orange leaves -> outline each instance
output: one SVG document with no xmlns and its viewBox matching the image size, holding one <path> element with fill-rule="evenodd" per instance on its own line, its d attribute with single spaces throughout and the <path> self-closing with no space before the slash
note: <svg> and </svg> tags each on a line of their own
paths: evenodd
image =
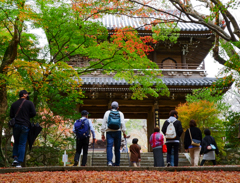
<svg viewBox="0 0 240 183">
<path fill-rule="evenodd" d="M 153 48 L 148 44 L 152 43 L 154 44 L 156 43 L 156 39 L 155 41 L 151 36 L 140 37 L 139 39 L 137 32 L 134 29 L 130 28 L 125 28 L 121 29 L 116 29 L 114 34 L 112 35 L 113 43 L 117 45 L 119 48 L 123 48 L 128 50 L 131 53 L 135 52 L 136 53 L 140 56 L 142 57 L 149 53 L 149 52 L 153 51 Z M 126 53 L 125 51 L 124 53 Z"/>
<path fill-rule="evenodd" d="M 20 183 L 31 182 L 60 182 L 64 183 L 69 182 L 82 182 L 80 183 L 89 182 L 93 183 L 104 182 L 102 183 L 109 182 L 113 183 L 118 182 L 136 183 L 141 182 L 211 182 L 215 183 L 220 182 L 224 183 L 225 182 L 232 183 L 239 182 L 240 176 L 239 172 L 233 171 L 229 172 L 213 171 L 184 171 L 180 172 L 152 171 L 103 171 L 99 172 L 95 171 L 87 171 L 81 170 L 83 171 L 48 172 L 35 172 L 19 173 L 15 173 L 1 174 L 0 179 L 4 182 L 16 182 Z"/>
<path fill-rule="evenodd" d="M 189 121 L 192 119 L 196 120 L 197 124 L 197 125 L 200 129 L 203 128 L 213 126 L 214 122 L 218 119 L 215 119 L 217 114 L 219 113 L 214 103 L 215 102 L 210 102 L 205 100 L 201 100 L 201 101 L 190 103 L 179 104 L 179 106 L 175 109 L 178 111 L 179 115 L 179 119 L 181 120 L 183 127 L 183 128 L 187 129 L 189 126 Z"/>
</svg>

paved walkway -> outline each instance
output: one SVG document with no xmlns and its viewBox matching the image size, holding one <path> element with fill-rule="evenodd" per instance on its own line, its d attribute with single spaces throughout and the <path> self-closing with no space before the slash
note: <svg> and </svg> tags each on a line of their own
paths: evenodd
<svg viewBox="0 0 240 183">
<path fill-rule="evenodd" d="M 179 167 L 105 167 L 81 167 L 65 166 L 67 167 L 59 166 L 53 166 L 39 167 L 35 167 L 15 168 L 0 168 L 0 174 L 6 173 L 21 172 L 30 172 L 35 171 L 33 172 L 52 171 L 71 171 L 75 170 L 98 171 L 146 171 L 144 170 L 153 171 L 240 171 L 240 165 L 225 165 L 223 166 L 220 165 L 216 166 L 209 166 L 193 167 L 189 166 Z"/>
</svg>

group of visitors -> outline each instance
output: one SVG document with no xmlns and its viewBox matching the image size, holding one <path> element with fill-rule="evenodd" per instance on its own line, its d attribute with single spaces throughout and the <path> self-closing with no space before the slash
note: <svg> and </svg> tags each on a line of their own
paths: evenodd
<svg viewBox="0 0 240 183">
<path fill-rule="evenodd" d="M 183 131 L 181 123 L 178 119 L 178 114 L 176 110 L 171 110 L 169 116 L 170 116 L 164 123 L 162 129 L 162 134 L 157 126 L 154 129 L 154 133 L 150 137 L 150 143 L 153 149 L 154 161 L 154 167 L 164 167 L 163 152 L 163 145 L 166 144 L 167 148 L 167 155 L 166 166 L 178 166 L 178 152 L 180 140 L 180 136 L 182 135 Z M 212 137 L 209 129 L 204 130 L 205 137 L 202 140 L 202 133 L 200 129 L 196 127 L 197 125 L 195 120 L 190 120 L 188 129 L 185 134 L 184 141 L 184 147 L 186 152 L 189 152 L 191 160 L 191 166 L 198 166 L 199 159 L 200 155 L 204 154 L 200 165 L 202 166 L 206 160 L 211 160 L 213 163 L 213 165 L 216 165 L 215 157 L 215 153 L 219 155 L 219 151 L 216 143 L 213 137 Z M 164 141 L 166 137 L 166 143 Z M 172 153 L 174 154 L 172 157 Z"/>
<path fill-rule="evenodd" d="M 180 140 L 183 130 L 181 123 L 178 119 L 178 111 L 172 110 L 169 115 L 170 116 L 164 123 L 161 132 L 159 127 L 154 127 L 154 132 L 150 137 L 150 143 L 153 149 L 154 161 L 154 167 L 164 167 L 163 153 L 164 145 L 167 147 L 167 153 L 166 166 L 178 166 L 178 152 Z M 29 101 L 29 92 L 22 90 L 19 94 L 20 99 L 13 103 L 10 110 L 10 117 L 15 119 L 15 124 L 13 128 L 14 143 L 13 150 L 13 161 L 12 166 L 21 167 L 21 164 L 24 160 L 25 150 L 30 124 L 30 119 L 36 115 L 35 107 L 31 101 Z M 107 154 L 107 166 L 120 166 L 120 148 L 123 148 L 122 142 L 126 142 L 127 137 L 123 112 L 119 111 L 119 103 L 115 101 L 111 103 L 111 110 L 106 111 L 103 118 L 101 129 L 102 137 L 102 141 L 107 141 L 107 146 L 106 150 Z M 204 154 L 201 164 L 202 166 L 206 160 L 211 160 L 216 166 L 215 155 L 219 153 L 217 145 L 213 137 L 212 137 L 209 129 L 204 130 L 205 137 L 202 140 L 202 134 L 200 130 L 197 126 L 195 120 L 191 120 L 189 124 L 189 129 L 185 132 L 184 145 L 185 151 L 190 153 L 191 163 L 194 167 L 198 165 L 199 157 L 200 154 Z M 88 148 L 90 136 L 90 131 L 92 134 L 94 144 L 95 140 L 95 132 L 91 121 L 88 117 L 88 111 L 84 110 L 81 113 L 82 117 L 74 122 L 73 131 L 76 135 L 76 151 L 74 159 L 74 166 L 78 165 L 81 152 L 83 149 L 83 154 L 81 166 L 86 166 L 87 160 Z M 130 159 L 131 165 L 135 167 L 140 166 L 141 156 L 140 152 L 141 147 L 138 143 L 138 139 L 134 138 L 129 149 L 131 155 Z M 113 165 L 113 145 L 114 147 L 115 162 Z M 128 152 L 126 144 L 124 152 Z M 123 140 L 121 133 L 123 133 Z"/>
</svg>

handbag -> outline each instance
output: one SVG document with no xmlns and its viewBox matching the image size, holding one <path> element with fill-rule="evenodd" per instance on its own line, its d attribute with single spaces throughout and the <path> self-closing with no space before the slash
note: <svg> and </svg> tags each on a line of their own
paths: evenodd
<svg viewBox="0 0 240 183">
<path fill-rule="evenodd" d="M 191 140 L 191 145 L 194 146 L 200 146 L 201 141 L 196 139 L 192 139 L 190 128 L 189 130 L 188 128 Z"/>
<path fill-rule="evenodd" d="M 15 119 L 19 112 L 23 104 L 26 100 L 27 99 L 24 99 L 18 109 L 17 114 L 16 112 L 15 117 L 10 120 L 9 120 L 8 124 L 9 128 L 10 128 L 14 127 L 15 123 Z"/>
<path fill-rule="evenodd" d="M 167 153 L 167 147 L 165 143 L 163 146 L 162 144 L 162 153 Z"/>
<path fill-rule="evenodd" d="M 215 145 L 211 144 L 210 145 L 212 150 L 216 150 L 216 149 Z"/>
</svg>

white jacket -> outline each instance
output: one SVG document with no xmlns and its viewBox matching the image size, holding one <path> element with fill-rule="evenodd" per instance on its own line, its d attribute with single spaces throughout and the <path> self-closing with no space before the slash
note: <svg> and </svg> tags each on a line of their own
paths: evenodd
<svg viewBox="0 0 240 183">
<path fill-rule="evenodd" d="M 121 125 L 120 129 L 117 130 L 111 129 L 108 128 L 108 118 L 111 111 L 112 110 L 109 110 L 105 112 L 101 128 L 102 135 L 104 135 L 105 132 L 112 131 L 122 131 L 124 134 L 126 131 L 126 129 L 125 125 L 124 116 L 122 112 L 120 110 L 119 113 L 120 113 Z M 113 111 L 117 111 L 118 110 L 112 109 Z"/>
</svg>

